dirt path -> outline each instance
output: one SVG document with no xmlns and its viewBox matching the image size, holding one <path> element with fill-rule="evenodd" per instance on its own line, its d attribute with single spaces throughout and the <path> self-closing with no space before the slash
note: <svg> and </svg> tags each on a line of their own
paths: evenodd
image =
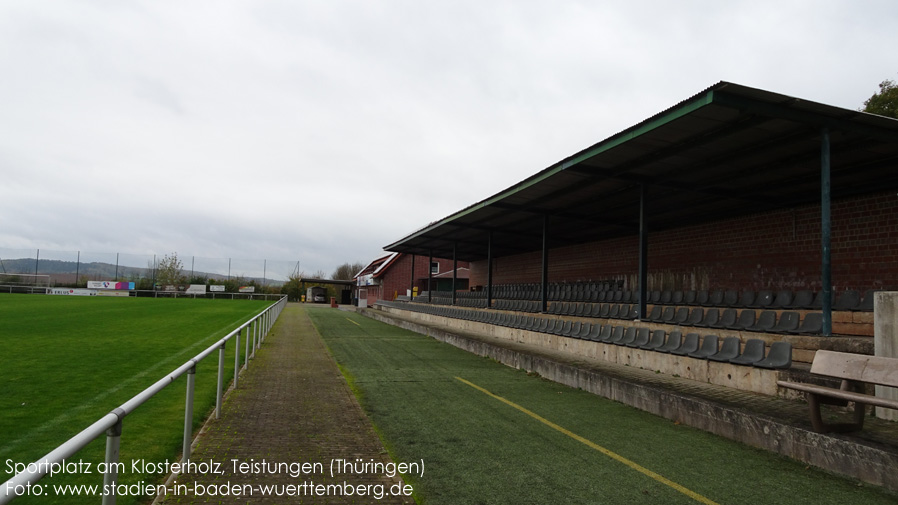
<svg viewBox="0 0 898 505">
<path fill-rule="evenodd" d="M 241 376 L 238 389 L 231 392 L 224 405 L 221 419 L 211 421 L 197 442 L 191 461 L 200 464 L 200 472 L 179 476 L 162 503 L 280 504 L 295 503 L 361 504 L 374 503 L 414 503 L 410 497 L 385 496 L 378 500 L 379 492 L 397 491 L 400 481 L 387 475 L 390 469 L 374 465 L 391 461 L 305 312 L 300 306 L 292 304 L 285 309 L 245 374 Z M 369 464 L 361 472 L 331 476 L 330 467 L 334 460 L 358 461 Z M 287 494 L 264 497 L 262 486 L 280 486 Z"/>
</svg>

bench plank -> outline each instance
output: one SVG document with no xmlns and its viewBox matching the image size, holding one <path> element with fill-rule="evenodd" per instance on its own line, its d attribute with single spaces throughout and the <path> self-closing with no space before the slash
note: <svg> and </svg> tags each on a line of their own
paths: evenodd
<svg viewBox="0 0 898 505">
<path fill-rule="evenodd" d="M 887 408 L 898 409 L 898 400 L 883 398 L 861 393 L 836 389 L 812 384 L 783 381 L 777 381 L 777 384 L 783 387 L 834 398 Z"/>
<path fill-rule="evenodd" d="M 898 387 L 898 359 L 894 358 L 872 356 L 821 350 L 817 350 L 812 364 L 811 373 L 887 386 Z"/>
</svg>

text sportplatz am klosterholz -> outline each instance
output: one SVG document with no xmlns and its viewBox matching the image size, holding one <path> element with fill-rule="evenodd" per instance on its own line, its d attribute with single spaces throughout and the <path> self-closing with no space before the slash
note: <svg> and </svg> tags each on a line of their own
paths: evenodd
<svg viewBox="0 0 898 505">
<path fill-rule="evenodd" d="M 384 477 L 392 479 L 398 475 L 411 475 L 424 478 L 424 460 L 398 463 L 358 459 L 332 459 L 326 464 L 322 462 L 280 462 L 250 459 L 246 460 L 232 458 L 221 462 L 212 459 L 183 462 L 133 460 L 129 463 L 97 463 L 78 461 L 19 463 L 7 459 L 4 468 L 7 474 L 17 474 L 26 471 L 43 474 L 49 477 L 61 474 L 102 474 L 112 470 L 120 476 L 129 473 L 143 475 L 179 475 L 168 486 L 144 481 L 113 486 L 97 484 L 57 485 L 30 482 L 25 485 L 4 484 L 8 488 L 1 491 L 8 495 L 85 495 L 102 496 L 111 494 L 148 496 L 153 495 L 261 496 L 354 496 L 380 499 L 391 496 L 411 496 L 413 487 L 402 482 L 384 483 L 353 483 L 353 479 L 367 477 Z M 248 484 L 217 480 L 210 484 L 195 481 L 186 483 L 183 478 L 190 476 L 230 476 L 238 479 L 242 476 L 286 476 L 297 481 L 285 483 L 281 478 L 277 482 Z M 336 479 L 327 483 L 316 481 L 316 477 Z"/>
</svg>

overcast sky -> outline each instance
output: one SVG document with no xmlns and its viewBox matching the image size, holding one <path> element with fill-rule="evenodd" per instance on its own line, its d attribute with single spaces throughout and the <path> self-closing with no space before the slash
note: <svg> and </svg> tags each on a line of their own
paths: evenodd
<svg viewBox="0 0 898 505">
<path fill-rule="evenodd" d="M 2 0 L 0 12 L 0 250 L 28 249 L 107 252 L 296 261 L 306 273 L 329 272 L 343 262 L 366 262 L 381 254 L 383 246 L 487 197 L 722 80 L 856 110 L 884 79 L 898 80 L 898 1 L 877 1 L 491 1 L 261 1 Z"/>
</svg>

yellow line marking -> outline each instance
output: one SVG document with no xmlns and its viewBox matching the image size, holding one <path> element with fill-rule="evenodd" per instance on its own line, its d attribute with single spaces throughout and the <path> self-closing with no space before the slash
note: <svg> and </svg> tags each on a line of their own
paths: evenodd
<svg viewBox="0 0 898 505">
<path fill-rule="evenodd" d="M 352 323 L 358 326 L 362 326 L 360 324 L 352 320 L 347 317 L 346 319 Z"/>
<path fill-rule="evenodd" d="M 686 495 L 695 500 L 707 505 L 720 505 L 715 502 L 640 465 L 616 453 L 593 442 L 566 429 L 513 402 L 512 402 L 460 377 L 454 377 L 458 380 L 485 394 L 510 406 L 562 433 L 641 473 Z"/>
</svg>

